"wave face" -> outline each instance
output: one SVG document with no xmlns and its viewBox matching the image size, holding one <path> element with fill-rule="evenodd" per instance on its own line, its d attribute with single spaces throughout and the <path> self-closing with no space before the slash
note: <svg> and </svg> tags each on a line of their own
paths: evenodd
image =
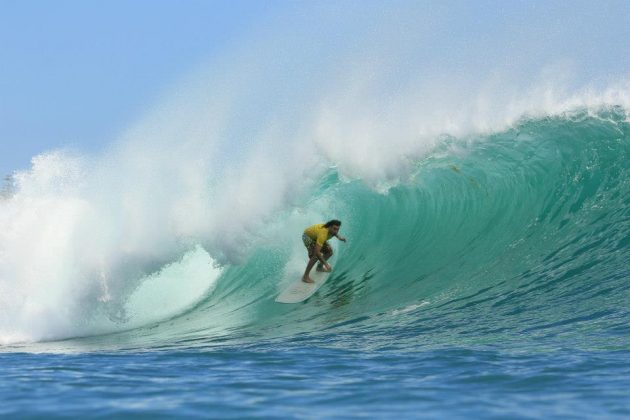
<svg viewBox="0 0 630 420">
<path fill-rule="evenodd" d="M 306 183 L 299 198 L 268 217 L 263 225 L 250 231 L 241 261 L 214 266 L 219 257 L 199 242 L 171 244 L 160 254 L 150 242 L 140 243 L 141 255 L 125 240 L 113 267 L 91 281 L 90 261 L 68 265 L 68 258 L 109 249 L 99 240 L 77 254 L 68 251 L 78 225 L 92 234 L 91 224 L 75 224 L 95 202 L 73 185 L 56 184 L 63 194 L 31 184 L 44 174 L 67 173 L 68 160 L 46 157 L 30 175 L 25 174 L 5 196 L 1 215 L 20 208 L 12 221 L 29 221 L 37 229 L 56 219 L 42 238 L 62 239 L 50 260 L 21 267 L 22 282 L 9 283 L 7 257 L 20 255 L 3 251 L 1 326 L 3 373 L 12 386 L 6 388 L 8 412 L 57 411 L 74 385 L 90 407 L 76 404 L 71 409 L 92 412 L 97 405 L 113 416 L 136 415 L 139 405 L 151 413 L 244 413 L 284 416 L 308 412 L 411 416 L 421 412 L 486 416 L 508 413 L 565 417 L 568 412 L 596 416 L 628 413 L 625 395 L 628 368 L 630 287 L 630 123 L 626 109 L 611 107 L 519 121 L 512 128 L 487 135 L 442 138 L 424 158 L 408 161 L 408 175 L 378 186 L 347 177 L 339 168 L 330 168 L 314 183 Z M 299 277 L 306 261 L 300 235 L 305 225 L 332 217 L 340 217 L 348 244 L 335 243 L 334 270 L 328 282 L 307 302 L 295 305 L 276 304 L 273 299 L 287 283 Z M 62 382 L 36 406 L 14 387 L 16 383 Z M 48 269 L 47 289 L 27 269 Z M 1 243 L 25 226 L 8 224 Z M 98 395 L 85 398 L 86 383 L 98 390 Z M 185 409 L 174 400 L 194 401 L 195 409 Z M 111 229 L 113 221 L 105 217 L 96 225 Z M 72 340 L 15 344 L 20 341 L 55 340 L 68 337 Z M 40 254 L 31 243 L 28 248 L 25 258 Z M 237 221 L 241 210 L 235 207 L 230 215 Z M 164 232 L 154 232 L 157 239 L 168 237 Z M 165 209 L 154 209 L 158 220 Z M 110 389 L 105 402 L 101 390 Z"/>
<path fill-rule="evenodd" d="M 307 204 L 280 212 L 258 234 L 244 263 L 225 267 L 211 291 L 192 308 L 169 319 L 123 334 L 128 344 L 190 345 L 284 340 L 325 337 L 341 346 L 355 346 L 365 338 L 371 347 L 414 349 L 418 347 L 494 343 L 521 345 L 528 340 L 537 340 L 538 346 L 570 345 L 580 348 L 628 348 L 628 325 L 630 238 L 630 127 L 625 109 L 613 107 L 595 113 L 583 110 L 552 117 L 523 120 L 512 128 L 494 134 L 463 139 L 444 138 L 426 158 L 414 162 L 410 176 L 380 193 L 359 180 L 341 179 L 334 167 L 308 190 Z M 348 237 L 348 244 L 335 243 L 334 272 L 325 286 L 303 305 L 278 305 L 272 300 L 287 283 L 299 277 L 307 258 L 300 242 L 301 228 L 333 215 L 343 220 L 342 233 Z M 181 275 L 181 287 L 186 287 L 186 275 Z"/>
<path fill-rule="evenodd" d="M 304 200 L 272 215 L 263 226 L 251 231 L 248 250 L 241 263 L 212 268 L 216 263 L 199 244 L 177 253 L 172 262 L 147 270 L 133 284 L 113 289 L 125 298 L 103 298 L 109 287 L 100 277 L 98 293 L 58 298 L 59 291 L 32 291 L 52 304 L 65 300 L 98 307 L 88 319 L 80 319 L 58 334 L 59 322 L 40 319 L 42 330 L 52 323 L 56 333 L 39 339 L 92 336 L 98 346 L 108 345 L 108 333 L 123 330 L 120 340 L 128 345 L 180 345 L 285 339 L 332 334 L 342 343 L 347 334 L 368 335 L 373 346 L 391 346 L 393 334 L 397 347 L 474 342 L 522 342 L 524 338 L 561 338 L 581 347 L 616 346 L 627 348 L 630 242 L 630 124 L 624 107 L 607 107 L 594 112 L 584 109 L 545 118 L 524 119 L 510 129 L 483 136 L 443 137 L 426 157 L 409 162 L 410 172 L 381 191 L 369 187 L 362 180 L 345 178 L 333 167 L 304 191 Z M 331 217 L 341 218 L 348 244 L 335 243 L 334 272 L 326 285 L 305 304 L 284 306 L 272 301 L 278 292 L 302 273 L 306 258 L 299 236 L 305 226 Z M 23 341 L 29 330 L 7 310 L 17 306 L 4 306 L 3 341 Z M 71 220 L 82 207 L 66 199 L 64 207 L 52 206 Z M 23 297 L 22 316 L 28 321 L 29 300 Z M 80 314 L 67 307 L 57 317 Z M 105 313 L 108 326 L 94 314 Z M 420 337 L 430 332 L 430 343 Z"/>
</svg>

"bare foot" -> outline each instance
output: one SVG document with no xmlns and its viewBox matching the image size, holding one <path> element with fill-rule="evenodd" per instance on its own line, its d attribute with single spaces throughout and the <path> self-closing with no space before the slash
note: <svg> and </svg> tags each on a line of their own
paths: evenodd
<svg viewBox="0 0 630 420">
<path fill-rule="evenodd" d="M 314 281 L 309 277 L 305 277 L 307 278 L 303 278 L 302 281 L 306 283 L 314 283 Z"/>
</svg>

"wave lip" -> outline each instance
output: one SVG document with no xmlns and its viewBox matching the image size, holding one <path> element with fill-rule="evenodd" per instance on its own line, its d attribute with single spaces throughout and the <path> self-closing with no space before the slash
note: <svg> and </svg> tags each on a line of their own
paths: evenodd
<svg viewBox="0 0 630 420">
<path fill-rule="evenodd" d="M 343 181 L 333 169 L 314 188 L 306 209 L 288 209 L 259 232 L 260 238 L 243 264 L 226 267 L 212 293 L 190 311 L 152 330 L 152 334 L 200 344 L 270 340 L 323 339 L 341 344 L 369 335 L 375 346 L 391 347 L 393 337 L 402 349 L 428 345 L 457 345 L 467 343 L 517 343 L 526 340 L 563 340 L 581 348 L 609 347 L 612 336 L 620 349 L 630 345 L 623 337 L 628 278 L 630 194 L 630 127 L 624 109 L 614 108 L 593 116 L 588 111 L 540 119 L 526 119 L 511 129 L 472 139 L 446 139 L 429 157 L 417 162 L 413 176 L 381 193 L 359 181 Z M 298 234 L 311 220 L 333 214 L 343 221 L 343 234 L 349 238 L 348 244 L 335 244 L 335 271 L 324 287 L 304 305 L 274 305 L 274 296 L 302 271 L 305 261 Z M 430 344 L 417 341 L 421 336 L 431 336 Z"/>
</svg>

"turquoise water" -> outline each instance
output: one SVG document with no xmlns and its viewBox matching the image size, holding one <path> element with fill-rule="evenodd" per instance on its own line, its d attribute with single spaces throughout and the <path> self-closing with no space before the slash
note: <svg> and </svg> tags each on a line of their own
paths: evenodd
<svg viewBox="0 0 630 420">
<path fill-rule="evenodd" d="M 444 136 L 427 155 L 409 159 L 410 171 L 375 190 L 360 179 L 347 178 L 332 166 L 294 202 L 299 203 L 276 212 L 253 236 L 258 238 L 238 263 L 225 264 L 214 281 L 193 304 L 147 322 L 129 323 L 135 300 L 130 297 L 112 318 L 122 326 L 115 332 L 76 333 L 65 337 L 6 342 L 0 354 L 1 415 L 49 415 L 275 417 L 415 416 L 490 417 L 624 417 L 630 415 L 630 127 L 626 110 L 615 106 L 596 110 L 578 109 L 556 116 L 525 118 L 507 130 L 462 138 Z M 340 219 L 348 244 L 334 243 L 333 272 L 327 283 L 308 301 L 294 305 L 274 304 L 275 295 L 303 269 L 305 254 L 300 245 L 301 232 L 312 211 Z M 177 288 L 189 288 L 188 277 L 177 277 Z M 152 288 L 150 278 L 140 288 Z"/>
</svg>

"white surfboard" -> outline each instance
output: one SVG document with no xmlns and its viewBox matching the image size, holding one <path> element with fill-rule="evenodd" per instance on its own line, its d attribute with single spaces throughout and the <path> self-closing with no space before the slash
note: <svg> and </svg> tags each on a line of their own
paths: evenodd
<svg viewBox="0 0 630 420">
<path fill-rule="evenodd" d="M 301 277 L 289 285 L 275 300 L 275 302 L 289 304 L 303 302 L 314 294 L 325 282 L 330 276 L 331 272 L 319 272 L 314 269 L 310 272 L 310 276 L 314 283 L 306 283 L 301 280 Z"/>
</svg>

